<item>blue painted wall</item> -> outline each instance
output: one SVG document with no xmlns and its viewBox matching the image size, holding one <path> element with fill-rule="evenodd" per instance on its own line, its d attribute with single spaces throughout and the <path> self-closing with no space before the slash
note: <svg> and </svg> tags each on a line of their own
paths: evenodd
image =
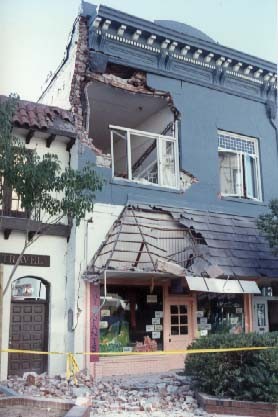
<svg viewBox="0 0 278 417">
<path fill-rule="evenodd" d="M 193 184 L 191 188 L 184 193 L 177 192 L 150 186 L 143 186 L 130 182 L 111 179 L 111 169 L 100 169 L 107 181 L 104 191 L 97 195 L 97 201 L 114 204 L 124 204 L 130 200 L 177 206 L 216 210 L 245 215 L 255 216 L 264 211 L 269 200 L 278 196 L 278 158 L 275 131 L 266 114 L 266 108 L 264 103 L 250 100 L 198 85 L 149 74 L 148 79 L 148 85 L 154 88 L 170 92 L 181 115 L 180 150 L 180 163 L 181 167 L 192 173 L 199 179 L 199 183 Z M 263 203 L 258 203 L 251 200 L 241 199 L 219 199 L 217 195 L 219 191 L 218 147 L 217 128 L 258 138 L 260 151 Z M 81 164 L 88 159 L 94 159 L 91 151 L 86 151 L 82 156 Z"/>
<path fill-rule="evenodd" d="M 269 84 L 262 85 L 230 77 L 214 80 L 215 73 L 205 70 L 202 66 L 198 67 L 174 61 L 160 63 L 157 55 L 144 49 L 133 49 L 127 44 L 110 40 L 94 33 L 91 27 L 89 39 L 90 47 L 107 55 L 110 62 L 131 66 L 147 72 L 147 85 L 156 89 L 170 92 L 175 105 L 181 113 L 180 152 L 180 167 L 194 174 L 200 180 L 184 193 L 130 182 L 112 179 L 110 169 L 99 169 L 108 181 L 102 193 L 97 193 L 97 201 L 112 204 L 125 204 L 129 201 L 147 202 L 173 206 L 199 208 L 255 216 L 266 210 L 270 198 L 278 198 L 278 154 L 276 132 L 267 115 L 265 101 L 270 100 L 275 103 Z M 220 129 L 258 138 L 259 142 L 263 199 L 262 203 L 244 199 L 218 199 L 220 189 L 219 182 L 217 129 Z M 165 36 L 161 31 L 161 27 L 115 10 L 101 6 L 98 12 L 101 16 L 112 20 L 111 33 L 116 33 L 119 22 L 138 28 Z M 275 72 L 275 65 L 213 43 L 195 39 L 193 43 L 196 47 L 213 48 L 213 53 L 220 53 L 233 59 L 250 63 L 257 69 L 262 65 L 265 70 Z M 80 166 L 87 160 L 94 161 L 95 155 L 88 149 L 80 155 Z M 176 34 L 178 42 L 180 37 Z M 143 32 L 147 38 L 147 32 Z"/>
</svg>

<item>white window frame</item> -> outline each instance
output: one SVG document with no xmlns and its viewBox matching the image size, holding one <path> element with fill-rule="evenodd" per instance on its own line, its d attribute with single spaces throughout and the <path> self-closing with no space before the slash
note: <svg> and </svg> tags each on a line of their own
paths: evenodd
<svg viewBox="0 0 278 417">
<path fill-rule="evenodd" d="M 112 178 L 118 178 L 124 181 L 131 181 L 140 184 L 146 185 L 150 185 L 174 189 L 178 189 L 179 185 L 179 169 L 178 146 L 178 142 L 176 136 L 167 136 L 162 135 L 155 133 L 148 132 L 114 125 L 109 125 L 111 142 L 112 171 Z M 146 137 L 152 139 L 156 139 L 157 143 L 157 154 L 158 176 L 158 184 L 152 183 L 144 183 L 141 181 L 132 179 L 131 147 L 130 139 L 131 135 L 133 135 Z M 127 147 L 127 170 L 128 178 L 124 178 L 115 176 L 114 156 L 113 131 L 122 131 L 126 133 Z M 162 148 L 161 144 L 163 141 L 168 142 L 174 143 L 175 169 L 175 186 L 164 185 L 163 181 L 162 156 Z M 175 124 L 175 135 L 177 131 L 177 127 Z"/>
<path fill-rule="evenodd" d="M 238 155 L 238 165 L 240 170 L 241 176 L 241 194 L 229 194 L 231 193 L 226 194 L 221 191 L 221 195 L 225 197 L 235 197 L 245 199 L 249 199 L 257 201 L 262 201 L 262 193 L 261 182 L 260 165 L 259 152 L 258 139 L 256 138 L 221 130 L 217 130 L 218 137 L 220 135 L 251 142 L 254 144 L 255 154 L 252 154 L 245 152 L 237 150 L 224 148 L 219 145 L 219 138 L 218 141 L 218 153 L 229 153 L 233 154 Z M 256 198 L 248 195 L 248 191 L 246 188 L 246 197 L 244 194 L 244 182 L 246 185 L 246 177 L 243 176 L 247 174 L 243 170 L 242 159 L 247 155 L 251 156 L 254 159 L 256 168 L 256 181 L 257 193 L 258 197 Z"/>
</svg>

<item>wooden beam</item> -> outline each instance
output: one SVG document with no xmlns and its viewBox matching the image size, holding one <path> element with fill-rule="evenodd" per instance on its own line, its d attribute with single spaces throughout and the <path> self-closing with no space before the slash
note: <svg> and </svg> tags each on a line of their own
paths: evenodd
<svg viewBox="0 0 278 417">
<path fill-rule="evenodd" d="M 4 229 L 3 233 L 4 235 L 4 239 L 7 240 L 8 240 L 11 233 L 11 229 Z"/>
<path fill-rule="evenodd" d="M 66 150 L 69 152 L 74 144 L 75 144 L 75 138 L 71 138 L 69 142 L 67 143 Z"/>
<path fill-rule="evenodd" d="M 46 147 L 49 148 L 50 148 L 51 145 L 54 140 L 55 140 L 56 136 L 55 134 L 51 134 L 46 140 Z"/>
<path fill-rule="evenodd" d="M 30 141 L 34 135 L 35 131 L 36 130 L 29 130 L 25 139 L 25 143 L 28 144 L 30 143 Z"/>
<path fill-rule="evenodd" d="M 37 221 L 31 220 L 26 218 L 10 217 L 0 216 L 1 220 L 0 225 L 0 231 L 4 231 L 8 229 L 26 232 L 28 229 L 32 232 L 36 232 L 40 230 L 46 228 L 42 231 L 42 235 L 55 236 L 59 236 L 67 238 L 70 234 L 70 226 L 62 224 L 54 224 L 47 227 L 44 223 Z"/>
</svg>

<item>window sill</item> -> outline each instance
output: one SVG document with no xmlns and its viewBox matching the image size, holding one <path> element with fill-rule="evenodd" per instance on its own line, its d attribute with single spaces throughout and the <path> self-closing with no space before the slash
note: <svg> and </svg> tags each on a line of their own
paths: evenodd
<svg viewBox="0 0 278 417">
<path fill-rule="evenodd" d="M 110 181 L 111 184 L 136 188 L 141 188 L 151 190 L 156 190 L 162 192 L 181 194 L 183 193 L 181 189 L 157 185 L 158 184 L 151 184 L 144 183 L 137 181 L 133 181 L 125 179 L 117 178 L 112 178 Z"/>
<path fill-rule="evenodd" d="M 249 199 L 245 198 L 233 197 L 225 196 L 221 196 L 221 200 L 225 201 L 229 201 L 241 203 L 256 205 L 265 206 L 266 208 L 267 204 L 266 203 L 262 201 Z"/>
</svg>

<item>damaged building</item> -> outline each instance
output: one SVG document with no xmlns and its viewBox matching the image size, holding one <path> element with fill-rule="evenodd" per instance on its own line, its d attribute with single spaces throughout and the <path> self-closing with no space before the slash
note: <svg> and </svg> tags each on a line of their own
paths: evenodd
<svg viewBox="0 0 278 417">
<path fill-rule="evenodd" d="M 73 314 L 79 318 L 75 332 L 68 331 L 69 351 L 118 352 L 120 356 L 106 357 L 94 355 L 79 358 L 81 367 L 88 367 L 94 376 L 175 369 L 183 365 L 183 354 L 157 356 L 156 351 L 184 350 L 194 338 L 217 332 L 237 333 L 254 331 L 263 332 L 278 330 L 278 261 L 256 227 L 256 217 L 267 210 L 268 201 L 277 196 L 278 170 L 278 149 L 276 100 L 277 84 L 276 65 L 262 59 L 222 46 L 200 31 L 185 24 L 169 21 L 147 21 L 101 5 L 97 7 L 84 1 L 81 13 L 74 25 L 64 59 L 42 94 L 40 102 L 72 110 L 79 139 L 73 147 L 72 162 L 76 169 L 91 161 L 107 181 L 104 190 L 97 194 L 94 209 L 80 225 L 72 229 L 68 251 L 70 257 L 67 278 L 74 283 L 74 297 L 78 299 L 78 312 L 73 305 Z M 152 351 L 148 357 L 121 355 L 122 352 Z"/>
</svg>

